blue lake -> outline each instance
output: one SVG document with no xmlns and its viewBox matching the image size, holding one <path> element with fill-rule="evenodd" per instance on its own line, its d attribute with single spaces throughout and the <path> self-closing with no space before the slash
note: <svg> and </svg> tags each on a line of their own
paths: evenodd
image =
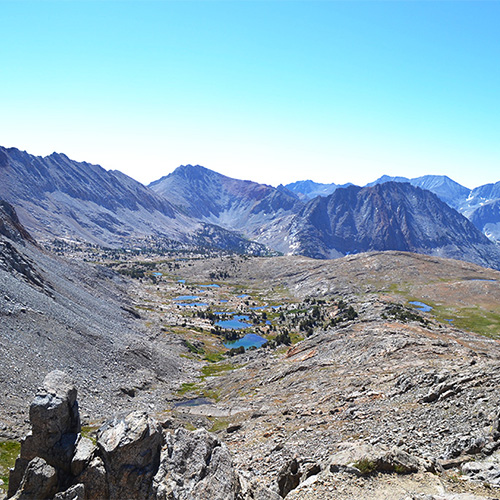
<svg viewBox="0 0 500 500">
<path fill-rule="evenodd" d="M 220 303 L 226 303 L 229 301 L 227 300 L 224 299 L 220 300 Z"/>
<path fill-rule="evenodd" d="M 184 295 L 176 298 L 173 300 L 196 300 L 200 298 L 199 296 L 189 295 Z"/>
<path fill-rule="evenodd" d="M 237 348 L 243 346 L 246 350 L 250 347 L 259 347 L 268 341 L 266 339 L 256 334 L 251 334 L 246 335 L 240 339 L 224 343 L 224 346 L 228 348 Z"/>
<path fill-rule="evenodd" d="M 249 309 L 254 310 L 262 310 L 267 308 L 269 306 L 258 306 L 256 307 L 252 307 Z"/>
<path fill-rule="evenodd" d="M 159 272 L 155 272 L 154 271 L 153 276 L 155 276 L 159 277 L 163 275 L 163 273 Z"/>
<path fill-rule="evenodd" d="M 180 279 L 176 282 L 180 283 L 185 284 L 186 280 L 184 279 Z"/>
<path fill-rule="evenodd" d="M 422 302 L 416 301 L 411 301 L 409 302 L 412 306 L 413 305 L 418 309 L 423 312 L 428 312 L 432 310 L 433 308 L 430 306 Z"/>
<path fill-rule="evenodd" d="M 248 321 L 249 317 L 245 315 L 235 315 L 233 319 L 220 321 L 216 322 L 216 325 L 223 328 L 238 329 L 248 328 L 254 325 L 245 322 L 240 320 L 244 320 Z"/>
<path fill-rule="evenodd" d="M 208 304 L 207 303 L 199 302 L 190 302 L 186 303 L 177 303 L 176 305 L 183 307 L 189 307 L 204 306 L 208 306 Z"/>
<path fill-rule="evenodd" d="M 217 284 L 210 284 L 206 285 L 200 285 L 201 288 L 219 288 L 221 287 Z"/>
<path fill-rule="evenodd" d="M 238 295 L 237 298 L 247 298 L 250 296 L 246 294 L 240 294 L 242 295 Z"/>
</svg>

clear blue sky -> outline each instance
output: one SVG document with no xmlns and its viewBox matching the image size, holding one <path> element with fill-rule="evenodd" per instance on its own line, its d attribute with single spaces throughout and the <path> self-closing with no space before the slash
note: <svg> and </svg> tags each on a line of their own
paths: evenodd
<svg viewBox="0 0 500 500">
<path fill-rule="evenodd" d="M 25 1 L 1 1 L 0 52 L 1 70 L 0 144 L 40 155 L 62 152 L 77 160 L 98 163 L 108 169 L 117 169 L 146 184 L 170 172 L 180 164 L 197 163 L 227 175 L 275 185 L 308 178 L 321 182 L 364 184 L 384 174 L 414 177 L 426 174 L 444 174 L 469 187 L 500 180 L 500 1 L 255 1 Z"/>
</svg>

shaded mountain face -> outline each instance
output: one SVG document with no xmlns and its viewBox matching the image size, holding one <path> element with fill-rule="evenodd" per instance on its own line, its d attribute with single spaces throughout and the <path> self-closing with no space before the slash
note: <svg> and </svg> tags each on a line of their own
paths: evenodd
<svg viewBox="0 0 500 500">
<path fill-rule="evenodd" d="M 426 189 L 434 193 L 444 202 L 464 215 L 485 235 L 494 242 L 500 242 L 500 211 L 496 208 L 500 202 L 500 182 L 493 184 L 488 184 L 477 187 L 471 190 L 457 183 L 446 176 L 440 176 L 429 175 L 412 179 L 399 178 L 391 178 L 387 176 L 382 177 L 370 185 L 374 185 L 392 180 L 399 182 L 408 182 L 413 185 Z"/>
<path fill-rule="evenodd" d="M 389 182 L 409 183 L 414 186 L 431 191 L 451 207 L 464 215 L 482 232 L 491 240 L 495 242 L 500 242 L 500 216 L 493 206 L 489 208 L 481 208 L 484 206 L 500 200 L 500 182 L 483 185 L 471 190 L 463 186 L 446 176 L 440 175 L 428 175 L 415 178 L 395 177 L 385 175 L 365 186 L 370 187 Z M 298 195 L 300 199 L 307 201 L 317 196 L 327 196 L 336 190 L 339 186 L 335 184 L 319 184 L 312 181 L 300 181 L 295 183 L 287 185 L 286 188 Z M 474 215 L 477 210 L 478 214 Z"/>
<path fill-rule="evenodd" d="M 287 225 L 303 204 L 284 190 L 249 181 L 233 179 L 200 166 L 185 165 L 178 168 L 170 174 L 150 184 L 149 187 L 158 194 L 166 198 L 179 210 L 204 222 L 218 225 L 228 230 L 240 232 L 247 237 L 264 244 L 276 250 L 286 252 L 288 248 L 285 239 Z"/>
<path fill-rule="evenodd" d="M 408 251 L 464 260 L 495 268 L 500 268 L 500 249 L 480 233 L 471 222 L 444 203 L 434 194 L 406 183 L 388 182 L 371 187 L 361 188 L 354 186 L 336 190 L 331 196 L 310 200 L 294 219 L 290 228 L 290 239 L 294 253 L 317 258 L 330 258 L 351 253 L 391 250 Z"/>
<path fill-rule="evenodd" d="M 171 245 L 179 244 L 221 248 L 245 253 L 262 254 L 268 252 L 265 248 L 223 228 L 207 225 L 175 208 L 168 200 L 119 171 L 107 171 L 100 166 L 71 160 L 65 155 L 56 153 L 43 158 L 30 155 L 13 148 L 8 149 L 0 147 L 0 196 L 16 207 L 21 221 L 36 238 L 41 240 L 64 238 L 108 246 L 125 247 L 162 242 Z"/>
<path fill-rule="evenodd" d="M 0 270 L 4 271 L 16 277 L 45 292 L 47 291 L 43 279 L 33 265 L 32 261 L 24 255 L 24 253 L 17 248 L 15 244 L 23 247 L 29 244 L 37 246 L 36 242 L 21 224 L 13 207 L 5 201 L 0 200 Z"/>
<path fill-rule="evenodd" d="M 376 180 L 366 185 L 366 187 L 370 187 L 387 182 L 392 182 L 409 183 L 414 186 L 429 190 L 435 194 L 449 205 L 456 209 L 460 208 L 465 202 L 471 191 L 448 177 L 441 175 L 428 175 L 415 178 L 410 178 L 399 176 L 392 176 L 384 175 Z M 289 190 L 298 195 L 300 199 L 307 201 L 319 196 L 327 196 L 339 188 L 349 186 L 353 184 L 338 185 L 333 183 L 331 184 L 324 184 L 316 183 L 310 180 L 300 181 L 284 186 Z"/>
</svg>

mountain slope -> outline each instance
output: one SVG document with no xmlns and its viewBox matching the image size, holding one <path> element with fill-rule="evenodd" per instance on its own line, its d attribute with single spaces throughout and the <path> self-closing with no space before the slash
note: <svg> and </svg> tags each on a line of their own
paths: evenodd
<svg viewBox="0 0 500 500">
<path fill-rule="evenodd" d="M 471 207 L 486 203 L 493 200 L 500 199 L 500 181 L 496 183 L 486 184 L 475 188 L 471 191 L 467 200 L 467 204 Z"/>
<path fill-rule="evenodd" d="M 472 191 L 444 175 L 427 175 L 415 178 L 410 178 L 399 176 L 392 176 L 384 175 L 372 182 L 365 185 L 369 187 L 388 182 L 392 182 L 409 183 L 414 186 L 429 190 L 435 194 L 441 199 L 454 208 L 458 209 L 464 202 Z M 288 190 L 298 195 L 300 199 L 307 201 L 319 196 L 327 196 L 334 192 L 336 189 L 351 186 L 351 183 L 340 185 L 334 183 L 326 184 L 316 183 L 310 180 L 298 181 L 285 186 Z"/>
<path fill-rule="evenodd" d="M 467 215 L 470 221 L 490 239 L 493 241 L 500 242 L 500 198 L 478 206 Z"/>
<path fill-rule="evenodd" d="M 133 302 L 129 295 L 130 282 L 107 268 L 69 260 L 54 256 L 37 246 L 18 222 L 12 207 L 0 202 L 0 226 L 11 228 L 8 235 L 0 233 L 0 363 L 0 389 L 4 395 L 4 404 L 0 405 L 0 437 L 5 437 L 5 422 L 22 424 L 27 415 L 23 395 L 36 389 L 41 374 L 63 367 L 81 381 L 86 390 L 86 406 L 96 415 L 113 411 L 123 411 L 124 407 L 144 408 L 151 404 L 160 406 L 182 375 L 183 367 L 190 367 L 191 362 L 178 356 L 186 350 L 174 336 L 151 337 L 150 330 L 138 316 L 133 314 Z M 138 389 L 132 402 L 119 388 L 131 387 L 149 379 L 148 391 Z"/>
<path fill-rule="evenodd" d="M 179 210 L 204 222 L 218 225 L 228 230 L 241 232 L 246 236 L 279 251 L 288 251 L 284 236 L 283 229 L 302 206 L 301 202 L 287 192 L 270 186 L 249 181 L 233 179 L 200 166 L 187 165 L 178 167 L 174 172 L 150 184 L 149 187 L 158 194 L 166 198 Z"/>
<path fill-rule="evenodd" d="M 337 190 L 328 197 L 315 199 L 309 202 L 293 220 L 290 229 L 290 237 L 293 253 L 318 258 L 329 258 L 347 254 L 376 250 L 401 250 L 464 260 L 495 268 L 500 268 L 500 250 L 477 230 L 472 223 L 452 209 L 433 194 L 405 183 L 390 182 L 364 188 L 354 186 Z"/>
<path fill-rule="evenodd" d="M 38 238 L 63 237 L 107 245 L 122 245 L 126 238 L 141 239 L 152 234 L 162 233 L 174 239 L 183 239 L 187 228 L 194 230 L 200 225 L 180 214 L 165 200 L 157 196 L 139 183 L 119 172 L 109 172 L 97 165 L 72 161 L 65 155 L 55 153 L 46 157 L 37 157 L 13 148 L 0 148 L 0 196 L 16 207 L 21 221 L 34 236 Z"/>
</svg>

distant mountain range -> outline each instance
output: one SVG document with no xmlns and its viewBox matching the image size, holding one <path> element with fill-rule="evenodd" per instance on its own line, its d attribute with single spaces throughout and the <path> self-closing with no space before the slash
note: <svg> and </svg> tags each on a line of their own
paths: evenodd
<svg viewBox="0 0 500 500">
<path fill-rule="evenodd" d="M 383 177 L 366 187 L 329 185 L 305 181 L 277 187 L 230 178 L 200 166 L 185 165 L 146 187 L 118 171 L 107 171 L 99 166 L 71 160 L 61 153 L 39 158 L 13 148 L 0 148 L 0 198 L 10 202 L 17 210 L 21 222 L 38 240 L 67 239 L 114 247 L 143 246 L 161 248 L 209 247 L 260 255 L 278 252 L 320 258 L 332 258 L 347 254 L 375 250 L 402 250 L 465 260 L 500 269 L 500 246 L 489 240 L 482 232 L 495 239 L 500 226 L 500 183 L 470 190 L 443 176 L 427 176 L 414 179 Z"/>
<path fill-rule="evenodd" d="M 327 196 L 333 193 L 336 189 L 351 186 L 351 183 L 340 185 L 332 183 L 328 184 L 317 183 L 310 180 L 303 181 L 299 181 L 283 186 L 288 190 L 295 194 L 301 201 L 307 201 L 319 196 Z"/>
</svg>

